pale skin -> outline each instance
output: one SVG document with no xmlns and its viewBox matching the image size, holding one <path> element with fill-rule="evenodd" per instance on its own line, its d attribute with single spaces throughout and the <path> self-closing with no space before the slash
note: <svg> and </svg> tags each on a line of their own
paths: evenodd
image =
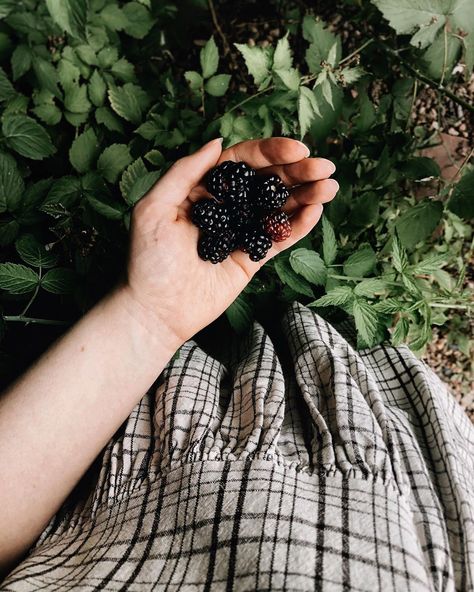
<svg viewBox="0 0 474 592">
<path fill-rule="evenodd" d="M 182 344 L 222 314 L 266 261 L 308 234 L 320 219 L 324 204 L 333 199 L 338 189 L 337 181 L 328 178 L 336 167 L 328 160 L 308 157 L 308 150 L 302 143 L 285 137 L 244 142 L 223 151 L 219 139 L 208 143 L 195 153 L 176 162 L 134 209 L 127 279 L 88 313 L 41 357 L 0 399 L 0 579 L 18 563 L 112 436 Z M 198 231 L 189 220 L 189 211 L 193 201 L 206 194 L 201 179 L 211 167 L 225 160 L 245 161 L 261 172 L 276 172 L 292 190 L 286 209 L 292 217 L 292 236 L 284 242 L 275 243 L 265 260 L 253 264 L 245 253 L 237 251 L 221 264 L 216 265 L 200 260 L 196 251 Z"/>
</svg>

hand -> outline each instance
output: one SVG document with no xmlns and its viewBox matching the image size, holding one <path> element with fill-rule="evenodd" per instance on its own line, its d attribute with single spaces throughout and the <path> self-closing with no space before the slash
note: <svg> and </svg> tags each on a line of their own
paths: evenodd
<svg viewBox="0 0 474 592">
<path fill-rule="evenodd" d="M 128 297 L 128 309 L 153 331 L 168 330 L 176 348 L 214 320 L 230 305 L 264 263 L 308 234 L 320 219 L 323 209 L 323 204 L 333 199 L 339 188 L 337 181 L 328 178 L 336 168 L 326 159 L 308 157 L 308 149 L 300 142 L 285 137 L 243 142 L 223 151 L 220 140 L 211 141 L 195 153 L 176 162 L 148 194 L 136 205 L 132 219 L 131 241 L 127 281 L 124 289 Z M 200 259 L 197 253 L 198 229 L 189 221 L 192 203 L 207 194 L 201 180 L 209 169 L 225 160 L 244 161 L 263 174 L 277 173 L 291 190 L 289 199 L 284 209 L 291 216 L 292 234 L 289 239 L 273 245 L 266 258 L 257 263 L 251 261 L 247 255 L 239 250 L 235 251 L 222 263 L 215 265 Z"/>
</svg>

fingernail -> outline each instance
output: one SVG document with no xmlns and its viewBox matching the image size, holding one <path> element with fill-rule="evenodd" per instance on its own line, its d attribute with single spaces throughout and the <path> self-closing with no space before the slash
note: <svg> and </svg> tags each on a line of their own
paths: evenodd
<svg viewBox="0 0 474 592">
<path fill-rule="evenodd" d="M 332 174 L 336 171 L 336 167 L 334 163 L 333 162 L 328 160 L 328 161 L 330 164 L 332 168 L 332 170 L 330 174 Z"/>
<path fill-rule="evenodd" d="M 310 154 L 310 150 L 303 142 L 299 141 L 297 141 L 301 146 L 305 148 L 306 152 L 305 156 L 304 156 L 305 158 L 309 156 Z"/>
<path fill-rule="evenodd" d="M 218 138 L 216 138 L 209 141 L 202 146 L 200 150 L 206 149 L 208 146 L 219 143 L 220 144 L 222 145 L 224 137 L 220 137 Z"/>
</svg>

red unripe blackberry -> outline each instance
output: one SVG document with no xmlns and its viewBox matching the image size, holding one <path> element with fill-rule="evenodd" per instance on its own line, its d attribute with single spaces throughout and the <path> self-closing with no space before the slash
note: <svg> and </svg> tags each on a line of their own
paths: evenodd
<svg viewBox="0 0 474 592">
<path fill-rule="evenodd" d="M 253 202 L 259 207 L 267 211 L 271 211 L 282 207 L 286 202 L 289 196 L 289 192 L 288 190 L 277 175 L 271 175 L 266 177 L 256 179 L 253 191 Z"/>
<path fill-rule="evenodd" d="M 282 211 L 276 211 L 265 216 L 262 222 L 264 229 L 274 242 L 281 242 L 290 237 L 292 231 L 290 221 L 286 213 Z"/>
<path fill-rule="evenodd" d="M 229 232 L 216 235 L 204 234 L 200 237 L 198 244 L 198 256 L 205 261 L 209 261 L 214 264 L 224 261 L 235 248 L 236 246 L 236 240 L 234 232 Z"/>
<path fill-rule="evenodd" d="M 272 241 L 268 234 L 263 229 L 261 226 L 255 226 L 245 229 L 240 238 L 240 246 L 241 250 L 248 254 L 250 259 L 255 262 L 259 261 L 265 257 L 272 245 Z"/>
<path fill-rule="evenodd" d="M 211 234 L 215 234 L 229 231 L 229 214 L 224 206 L 214 200 L 208 199 L 202 199 L 194 204 L 192 209 L 191 218 L 192 222 L 203 231 Z"/>
</svg>

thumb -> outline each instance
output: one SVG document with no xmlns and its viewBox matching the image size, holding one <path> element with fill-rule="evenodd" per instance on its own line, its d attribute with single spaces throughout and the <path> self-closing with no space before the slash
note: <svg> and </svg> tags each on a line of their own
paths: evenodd
<svg viewBox="0 0 474 592">
<path fill-rule="evenodd" d="M 182 158 L 175 162 L 149 193 L 150 194 L 146 197 L 165 205 L 178 207 L 188 196 L 191 190 L 198 184 L 209 169 L 216 165 L 219 158 L 222 152 L 222 144 L 223 138 L 217 138 L 207 143 L 197 151 L 191 155 Z"/>
</svg>

